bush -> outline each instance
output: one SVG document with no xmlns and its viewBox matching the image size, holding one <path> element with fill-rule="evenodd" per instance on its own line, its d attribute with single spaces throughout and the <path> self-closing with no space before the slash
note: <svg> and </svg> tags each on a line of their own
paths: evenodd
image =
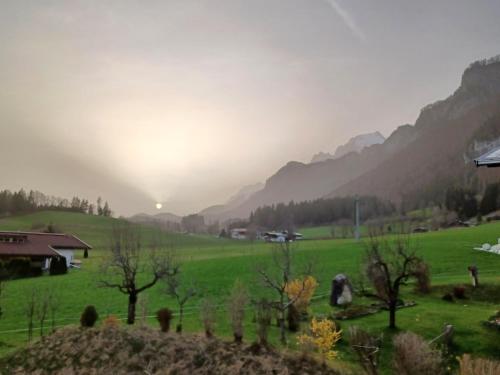
<svg viewBox="0 0 500 375">
<path fill-rule="evenodd" d="M 459 375 L 493 375 L 500 374 L 500 362 L 480 358 L 472 359 L 469 354 L 465 354 L 460 358 L 458 359 L 460 366 Z"/>
<path fill-rule="evenodd" d="M 414 270 L 414 275 L 416 279 L 416 283 L 415 290 L 420 293 L 425 294 L 430 293 L 431 289 L 431 285 L 430 270 L 428 265 L 424 262 L 420 262 L 417 266 L 415 272 Z"/>
<path fill-rule="evenodd" d="M 318 285 L 318 284 L 315 278 L 311 276 L 307 276 L 303 279 L 297 279 L 290 282 L 286 285 L 286 292 L 290 300 L 295 300 L 294 305 L 300 314 L 307 314 L 307 309 L 310 303 L 312 297 Z"/>
<path fill-rule="evenodd" d="M 115 328 L 119 327 L 120 323 L 120 320 L 114 315 L 111 315 L 107 316 L 103 323 L 104 327 L 107 328 Z"/>
<path fill-rule="evenodd" d="M 407 332 L 396 335 L 393 340 L 394 345 L 393 364 L 394 373 L 400 375 L 438 375 L 444 373 L 442 366 L 442 359 L 439 352 L 432 349 L 429 345 L 422 337 L 410 332 Z"/>
<path fill-rule="evenodd" d="M 31 267 L 31 262 L 30 258 L 24 257 L 20 257 L 18 258 L 14 258 L 6 262 L 5 265 L 6 272 L 9 278 L 15 279 L 20 278 L 35 276 L 39 276 L 41 273 L 41 268 L 37 269 Z"/>
<path fill-rule="evenodd" d="M 256 306 L 256 315 L 257 331 L 257 335 L 259 339 L 259 343 L 264 346 L 267 346 L 268 340 L 268 333 L 272 318 L 272 312 L 271 307 L 269 303 L 266 299 L 261 299 Z"/>
<path fill-rule="evenodd" d="M 465 294 L 466 290 L 465 287 L 461 286 L 457 286 L 453 288 L 453 296 L 458 299 L 465 299 Z"/>
<path fill-rule="evenodd" d="M 243 324 L 245 312 L 245 307 L 249 299 L 247 290 L 244 285 L 240 280 L 236 280 L 232 289 L 230 295 L 228 299 L 228 310 L 232 328 L 233 332 L 234 340 L 237 343 L 241 343 L 243 339 Z"/>
<path fill-rule="evenodd" d="M 44 231 L 46 233 L 60 233 L 63 231 L 60 228 L 52 223 L 49 223 Z"/>
<path fill-rule="evenodd" d="M 378 375 L 378 370 L 380 351 L 383 339 L 382 335 L 378 337 L 372 336 L 367 332 L 355 326 L 349 327 L 349 343 L 352 349 L 357 356 L 361 365 L 367 374 L 372 375 Z"/>
<path fill-rule="evenodd" d="M 314 317 L 311 322 L 310 330 L 310 334 L 307 333 L 297 336 L 297 343 L 306 353 L 310 348 L 314 348 L 319 352 L 323 359 L 332 359 L 336 358 L 338 353 L 334 350 L 337 342 L 341 339 L 341 335 L 342 331 L 338 330 L 335 324 L 332 320 L 326 319 L 318 320 Z"/>
<path fill-rule="evenodd" d="M 52 258 L 50 263 L 49 274 L 52 275 L 57 275 L 66 274 L 68 270 L 66 262 L 66 258 L 61 256 L 60 256 Z"/>
<path fill-rule="evenodd" d="M 205 331 L 206 337 L 212 337 L 214 332 L 214 328 L 216 319 L 216 308 L 217 308 L 215 304 L 212 300 L 208 298 L 204 298 L 201 302 L 200 307 L 200 317 L 202 321 Z"/>
<path fill-rule="evenodd" d="M 163 332 L 168 332 L 170 328 L 170 324 L 173 316 L 173 314 L 171 310 L 167 308 L 163 308 L 159 310 L 158 310 L 156 314 L 157 319 L 160 325 L 162 333 Z"/>
<path fill-rule="evenodd" d="M 81 316 L 80 321 L 82 327 L 93 327 L 98 318 L 98 314 L 94 306 L 93 305 L 90 305 L 86 306 Z"/>
<path fill-rule="evenodd" d="M 442 300 L 450 302 L 454 302 L 454 298 L 452 294 L 451 293 L 447 293 L 442 296 Z"/>
</svg>

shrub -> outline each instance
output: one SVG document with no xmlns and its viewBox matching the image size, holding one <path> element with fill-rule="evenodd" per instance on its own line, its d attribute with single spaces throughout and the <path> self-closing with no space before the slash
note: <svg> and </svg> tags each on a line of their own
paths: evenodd
<svg viewBox="0 0 500 375">
<path fill-rule="evenodd" d="M 208 298 L 204 298 L 201 303 L 200 308 L 200 317 L 202 321 L 205 331 L 206 337 L 212 337 L 214 332 L 214 328 L 216 319 L 216 306 L 212 300 Z"/>
<path fill-rule="evenodd" d="M 450 302 L 454 302 L 454 298 L 452 294 L 451 293 L 447 293 L 442 296 L 442 300 Z"/>
<path fill-rule="evenodd" d="M 439 352 L 432 349 L 428 343 L 421 337 L 411 332 L 397 334 L 393 340 L 394 345 L 393 364 L 394 373 L 400 375 L 438 375 L 444 373 L 442 366 L 442 359 Z"/>
<path fill-rule="evenodd" d="M 465 287 L 461 286 L 457 286 L 453 288 L 453 296 L 458 299 L 465 299 L 465 294 L 466 290 Z"/>
<path fill-rule="evenodd" d="M 93 305 L 90 305 L 86 306 L 81 316 L 80 321 L 82 327 L 93 327 L 98 318 L 98 314 L 94 306 Z"/>
<path fill-rule="evenodd" d="M 162 333 L 163 332 L 168 332 L 170 328 L 170 325 L 173 314 L 171 310 L 167 308 L 163 308 L 159 310 L 158 310 L 156 314 L 157 319 L 160 325 Z"/>
<path fill-rule="evenodd" d="M 269 303 L 266 299 L 261 299 L 257 304 L 256 315 L 257 331 L 257 335 L 259 339 L 259 343 L 264 346 L 267 346 L 268 333 L 272 318 L 272 314 L 271 307 Z"/>
<path fill-rule="evenodd" d="M 15 258 L 5 261 L 5 268 L 10 278 L 16 279 L 14 278 L 28 277 L 31 268 L 30 263 L 30 258 L 21 257 Z"/>
<path fill-rule="evenodd" d="M 379 358 L 381 345 L 383 340 L 382 335 L 378 337 L 373 336 L 356 326 L 349 327 L 349 341 L 351 348 L 357 356 L 361 365 L 367 374 L 372 375 L 377 375 L 378 373 Z"/>
<path fill-rule="evenodd" d="M 431 290 L 431 286 L 430 271 L 429 267 L 425 262 L 420 262 L 416 267 L 416 269 L 413 274 L 416 279 L 416 283 L 415 290 L 420 293 L 424 294 L 428 294 Z"/>
<path fill-rule="evenodd" d="M 107 316 L 103 323 L 104 327 L 107 328 L 115 328 L 119 327 L 120 323 L 120 320 L 114 315 L 111 315 Z"/>
<path fill-rule="evenodd" d="M 317 320 L 316 318 L 313 318 L 310 328 L 310 334 L 303 334 L 298 336 L 297 339 L 298 344 L 303 348 L 307 348 L 314 347 L 322 356 L 323 360 L 336 358 L 337 353 L 334 349 L 337 342 L 340 340 L 342 331 L 336 329 L 335 323 L 328 319 Z"/>
<path fill-rule="evenodd" d="M 66 274 L 68 270 L 66 262 L 66 258 L 61 256 L 58 256 L 51 259 L 49 273 L 51 275 L 57 275 Z"/>
<path fill-rule="evenodd" d="M 31 267 L 31 262 L 30 258 L 24 257 L 20 257 L 11 259 L 4 264 L 6 277 L 14 279 L 28 277 L 37 276 L 41 276 L 41 268 Z"/>
<path fill-rule="evenodd" d="M 303 279 L 297 279 L 288 283 L 286 286 L 286 292 L 290 300 L 295 300 L 294 304 L 299 313 L 303 314 L 307 313 L 307 309 L 310 303 L 312 297 L 318 285 L 318 284 L 315 278 L 311 276 L 307 276 Z"/>
<path fill-rule="evenodd" d="M 469 354 L 465 354 L 460 358 L 458 359 L 460 367 L 459 371 L 459 375 L 493 375 L 500 374 L 500 362 L 486 359 L 478 358 L 473 359 Z"/>
<path fill-rule="evenodd" d="M 241 343 L 243 338 L 243 323 L 244 317 L 245 307 L 248 301 L 248 294 L 246 289 L 244 285 L 240 280 L 236 280 L 229 297 L 228 304 L 228 309 L 235 342 L 237 343 Z"/>
<path fill-rule="evenodd" d="M 49 223 L 44 231 L 46 233 L 60 233 L 63 231 L 60 228 L 52 223 Z"/>
</svg>

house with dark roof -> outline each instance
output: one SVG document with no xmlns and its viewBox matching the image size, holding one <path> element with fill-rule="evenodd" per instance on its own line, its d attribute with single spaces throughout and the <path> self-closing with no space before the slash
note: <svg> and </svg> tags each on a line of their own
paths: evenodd
<svg viewBox="0 0 500 375">
<path fill-rule="evenodd" d="M 31 259 L 32 268 L 41 268 L 48 267 L 52 258 L 57 257 L 64 257 L 68 268 L 74 263 L 74 250 L 91 250 L 91 246 L 73 235 L 54 233 L 20 232 L 10 232 L 0 231 L 0 259 L 5 260 L 9 260 L 22 257 Z"/>
</svg>

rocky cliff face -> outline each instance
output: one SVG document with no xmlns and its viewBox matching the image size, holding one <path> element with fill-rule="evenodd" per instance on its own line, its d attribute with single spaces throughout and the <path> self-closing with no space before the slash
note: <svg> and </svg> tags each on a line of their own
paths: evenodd
<svg viewBox="0 0 500 375">
<path fill-rule="evenodd" d="M 341 157 L 351 152 L 360 152 L 367 147 L 377 144 L 381 144 L 385 142 L 385 138 L 380 132 L 376 131 L 376 132 L 366 134 L 362 134 L 351 138 L 346 144 L 338 146 L 334 154 L 327 153 L 321 152 L 313 156 L 311 163 L 324 161 L 330 159 L 336 159 Z"/>
</svg>

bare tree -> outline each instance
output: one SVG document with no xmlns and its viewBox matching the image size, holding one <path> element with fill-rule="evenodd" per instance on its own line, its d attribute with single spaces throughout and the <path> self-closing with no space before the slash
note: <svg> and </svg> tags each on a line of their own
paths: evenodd
<svg viewBox="0 0 500 375">
<path fill-rule="evenodd" d="M 48 289 L 42 289 L 38 294 L 38 302 L 36 310 L 36 315 L 39 323 L 40 333 L 40 337 L 44 337 L 44 324 L 48 314 L 49 308 L 49 293 L 50 293 Z"/>
<path fill-rule="evenodd" d="M 122 293 L 128 296 L 128 307 L 127 324 L 134 324 L 136 315 L 136 306 L 139 294 L 145 290 L 154 286 L 158 281 L 166 276 L 168 271 L 168 258 L 159 254 L 156 249 L 142 249 L 140 234 L 138 230 L 128 223 L 122 223 L 113 227 L 109 254 L 102 264 L 101 270 L 101 279 L 99 283 L 100 287 L 106 287 L 118 289 Z M 138 275 L 148 275 L 150 280 L 139 286 Z"/>
<path fill-rule="evenodd" d="M 416 256 L 416 251 L 411 248 L 409 235 L 398 236 L 392 244 L 385 240 L 383 247 L 377 237 L 371 237 L 368 246 L 366 258 L 366 274 L 375 291 L 373 294 L 367 294 L 378 299 L 385 304 L 389 311 L 389 328 L 396 328 L 396 311 L 399 298 L 400 288 L 406 284 L 410 277 L 415 277 L 423 260 Z"/>
<path fill-rule="evenodd" d="M 306 278 L 302 276 L 302 288 L 293 298 L 289 298 L 287 291 L 287 285 L 292 279 L 292 251 L 290 242 L 287 240 L 273 249 L 272 258 L 273 269 L 270 270 L 264 266 L 258 266 L 257 271 L 265 287 L 271 290 L 277 295 L 278 299 L 270 302 L 270 306 L 275 309 L 278 315 L 278 321 L 280 329 L 280 341 L 286 345 L 286 334 L 285 325 L 286 313 L 289 307 L 295 303 L 301 296 L 306 287 Z M 304 276 L 311 275 L 312 267 L 312 262 L 308 262 L 304 270 L 301 275 Z"/>
<path fill-rule="evenodd" d="M 196 288 L 192 285 L 187 286 L 182 284 L 181 275 L 181 264 L 175 261 L 173 255 L 170 253 L 168 257 L 168 266 L 165 273 L 166 291 L 167 294 L 175 299 L 179 308 L 179 320 L 176 328 L 176 332 L 181 333 L 182 329 L 184 309 L 186 302 L 197 294 Z"/>
<path fill-rule="evenodd" d="M 53 289 L 49 289 L 48 300 L 48 308 L 50 315 L 51 325 L 51 329 L 54 333 L 56 326 L 55 327 L 56 322 L 56 314 L 60 307 L 60 305 L 61 299 L 59 294 Z"/>
<path fill-rule="evenodd" d="M 33 336 L 34 318 L 37 310 L 38 294 L 38 290 L 34 287 L 26 291 L 26 297 L 24 309 L 25 314 L 27 318 L 28 324 L 28 341 L 31 341 Z"/>
<path fill-rule="evenodd" d="M 267 347 L 268 343 L 268 334 L 269 328 L 271 324 L 272 314 L 271 307 L 268 301 L 264 298 L 259 301 L 255 303 L 256 310 L 257 336 L 258 336 L 260 345 Z"/>
</svg>

